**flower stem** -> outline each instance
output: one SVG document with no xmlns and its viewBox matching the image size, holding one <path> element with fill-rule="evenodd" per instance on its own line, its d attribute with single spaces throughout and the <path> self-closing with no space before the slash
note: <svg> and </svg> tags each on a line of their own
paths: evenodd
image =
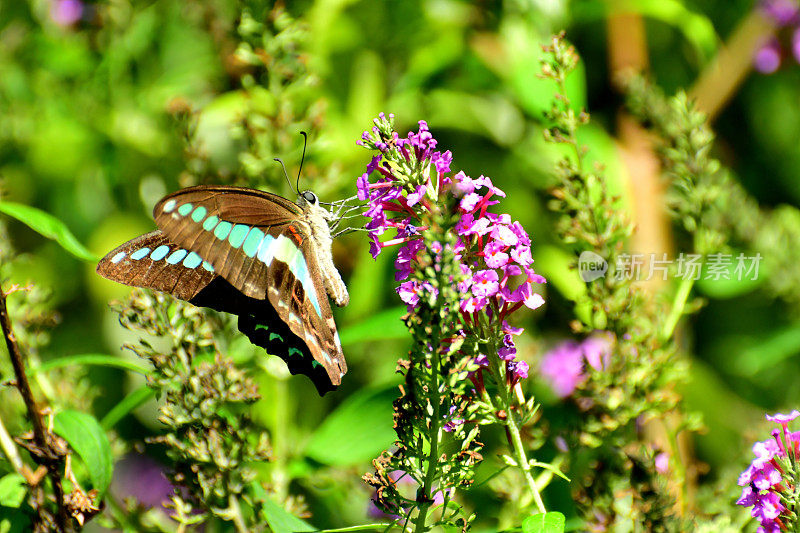
<svg viewBox="0 0 800 533">
<path fill-rule="evenodd" d="M 440 421 L 441 421 L 440 404 L 441 403 L 439 386 L 440 360 L 439 348 L 440 340 L 437 335 L 432 341 L 433 351 L 431 365 L 430 400 L 432 404 L 433 412 L 431 419 L 429 438 L 430 446 L 427 471 L 422 489 L 422 495 L 423 501 L 420 505 L 418 515 L 416 519 L 415 533 L 423 533 L 426 529 L 426 524 L 428 510 L 432 501 L 431 495 L 436 473 L 439 466 L 438 447 L 441 436 Z"/>
<path fill-rule="evenodd" d="M 484 332 L 490 332 L 485 336 L 488 340 L 488 356 L 490 363 L 490 368 L 497 384 L 502 404 L 506 412 L 505 425 L 511 438 L 511 443 L 515 452 L 517 462 L 522 471 L 537 507 L 539 513 L 547 513 L 546 509 L 540 493 L 531 473 L 530 467 L 517 423 L 516 414 L 511 408 L 512 400 L 504 374 L 501 370 L 497 344 L 493 335 L 489 330 L 485 315 L 480 315 Z"/>
<path fill-rule="evenodd" d="M 229 497 L 229 512 L 238 533 L 247 533 L 249 530 L 244 520 L 238 498 L 232 493 Z"/>
</svg>

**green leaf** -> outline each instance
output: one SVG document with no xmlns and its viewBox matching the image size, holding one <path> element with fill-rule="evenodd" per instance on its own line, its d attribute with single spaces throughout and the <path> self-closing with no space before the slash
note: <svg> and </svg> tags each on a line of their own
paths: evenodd
<svg viewBox="0 0 800 533">
<path fill-rule="evenodd" d="M 111 429 L 126 415 L 156 396 L 156 391 L 145 385 L 133 391 L 127 395 L 106 414 L 100 422 L 101 427 L 105 430 Z"/>
<path fill-rule="evenodd" d="M 382 389 L 363 390 L 349 397 L 323 422 L 312 436 L 305 449 L 306 456 L 318 462 L 329 465 L 348 466 L 368 461 L 373 458 L 392 443 L 396 436 L 392 426 L 392 401 L 398 396 L 397 387 L 393 385 Z"/>
<path fill-rule="evenodd" d="M 72 410 L 68 410 L 58 413 L 54 418 L 54 427 L 55 433 L 64 438 L 83 461 L 89 473 L 93 488 L 97 489 L 101 495 L 107 490 L 112 478 L 113 468 L 111 448 L 106 433 L 96 419 L 89 414 Z"/>
<path fill-rule="evenodd" d="M 67 251 L 80 259 L 91 262 L 97 262 L 99 258 L 86 249 L 69 230 L 64 223 L 48 213 L 32 207 L 12 202 L 0 201 L 0 211 L 22 222 L 45 237 L 55 240 L 59 244 Z"/>
<path fill-rule="evenodd" d="M 27 485 L 25 479 L 19 474 L 15 473 L 11 473 L 0 478 L 0 501 L 4 507 L 18 508 L 24 500 L 27 492 Z"/>
<path fill-rule="evenodd" d="M 396 307 L 376 314 L 359 322 L 341 329 L 339 332 L 342 345 L 346 345 L 361 342 L 369 342 L 378 340 L 382 340 L 406 338 L 408 335 L 408 330 L 400 318 L 407 313 L 405 307 Z"/>
<path fill-rule="evenodd" d="M 150 366 L 140 362 L 127 360 L 115 356 L 104 354 L 76 354 L 47 361 L 34 369 L 35 373 L 48 371 L 57 368 L 73 365 L 89 365 L 111 367 L 119 368 L 145 375 L 151 370 Z"/>
<path fill-rule="evenodd" d="M 318 529 L 290 513 L 267 496 L 263 488 L 258 483 L 251 483 L 250 487 L 253 492 L 254 498 L 261 503 L 261 509 L 265 518 L 273 533 L 283 533 L 306 532 L 318 531 Z"/>
<path fill-rule="evenodd" d="M 523 520 L 522 527 L 523 533 L 564 533 L 566 521 L 564 514 L 557 512 L 548 512 L 546 513 L 540 513 L 530 516 Z"/>
</svg>

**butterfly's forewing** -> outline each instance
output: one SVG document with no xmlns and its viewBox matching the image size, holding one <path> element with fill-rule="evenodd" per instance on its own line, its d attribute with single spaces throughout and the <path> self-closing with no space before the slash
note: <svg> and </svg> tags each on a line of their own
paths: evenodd
<svg viewBox="0 0 800 533">
<path fill-rule="evenodd" d="M 234 187 L 202 186 L 183 189 L 165 197 L 154 207 L 154 217 L 157 224 L 170 240 L 198 254 L 210 263 L 217 273 L 246 295 L 258 299 L 266 299 L 266 263 L 258 257 L 259 252 L 267 253 L 270 244 L 288 224 L 302 216 L 302 211 L 297 205 L 279 196 L 255 190 Z"/>
<path fill-rule="evenodd" d="M 160 231 L 154 231 L 127 242 L 113 250 L 98 263 L 97 272 L 108 279 L 130 286 L 146 287 L 169 293 L 178 298 L 189 301 L 208 285 L 215 276 L 212 266 L 195 253 L 174 244 Z"/>
</svg>

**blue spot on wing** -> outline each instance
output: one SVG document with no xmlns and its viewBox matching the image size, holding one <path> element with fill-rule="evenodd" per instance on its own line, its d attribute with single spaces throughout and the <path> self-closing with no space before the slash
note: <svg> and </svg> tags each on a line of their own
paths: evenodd
<svg viewBox="0 0 800 533">
<path fill-rule="evenodd" d="M 176 264 L 182 260 L 187 255 L 187 251 L 184 249 L 179 249 L 174 252 L 166 259 L 167 263 L 172 264 Z"/>
<path fill-rule="evenodd" d="M 193 269 L 200 265 L 202 263 L 202 259 L 199 255 L 194 252 L 190 252 L 183 261 L 183 265 L 188 268 Z"/>
<path fill-rule="evenodd" d="M 137 250 L 130 255 L 130 258 L 134 260 L 140 260 L 145 257 L 150 253 L 150 248 L 148 247 L 144 247 Z"/>
<path fill-rule="evenodd" d="M 161 245 L 153 251 L 150 257 L 153 261 L 158 261 L 164 258 L 170 250 L 169 246 L 165 245 Z"/>
</svg>

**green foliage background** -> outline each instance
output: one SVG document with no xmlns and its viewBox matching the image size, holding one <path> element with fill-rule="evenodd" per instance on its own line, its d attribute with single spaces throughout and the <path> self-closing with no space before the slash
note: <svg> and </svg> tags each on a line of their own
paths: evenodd
<svg viewBox="0 0 800 533">
<path fill-rule="evenodd" d="M 310 132 L 309 164 L 300 183 L 329 201 L 353 194 L 368 157 L 355 143 L 379 111 L 395 113 L 399 132 L 425 119 L 442 147 L 454 152 L 454 168 L 489 176 L 509 194 L 502 206 L 532 234 L 537 271 L 549 278 L 544 309 L 528 314 L 523 352 L 532 365 L 548 345 L 569 334 L 571 279 L 563 273 L 569 259 L 554 240 L 546 204 L 553 163 L 561 155 L 542 141 L 542 117 L 555 88 L 537 78 L 541 44 L 563 27 L 583 58 L 581 76 L 572 78 L 572 101 L 591 110 L 594 122 L 582 133 L 592 159 L 606 164 L 610 188 L 626 197 L 628 177 L 615 144 L 615 117 L 623 101 L 608 78 L 606 19 L 611 4 L 594 0 L 543 2 L 524 0 L 465 2 L 453 0 L 413 1 L 321 0 L 286 3 L 286 14 L 267 30 L 277 36 L 260 42 L 235 22 L 241 9 L 260 14 L 268 5 L 258 1 L 115 1 L 93 4 L 93 17 L 67 29 L 52 22 L 49 1 L 33 0 L 0 4 L 0 169 L 4 199 L 38 208 L 59 218 L 97 256 L 153 227 L 149 211 L 160 196 L 195 181 L 253 184 L 291 196 L 272 157 L 283 157 L 292 174 L 300 161 L 300 129 Z M 409 347 L 393 283 L 390 253 L 372 261 L 362 234 L 339 239 L 333 253 L 350 289 L 352 305 L 336 313 L 350 369 L 340 390 L 321 399 L 305 377 L 287 377 L 281 362 L 238 338 L 228 354 L 255 373 L 263 399 L 251 408 L 255 419 L 270 431 L 276 461 L 264 466 L 284 497 L 290 493 L 304 495 L 315 525 L 331 527 L 365 523 L 369 493 L 360 478 L 372 458 L 392 442 L 391 401 L 395 396 L 395 362 Z M 700 285 L 709 302 L 682 330 L 692 355 L 691 381 L 684 392 L 690 409 L 702 412 L 708 431 L 691 443 L 698 458 L 709 467 L 699 475 L 705 483 L 742 469 L 762 413 L 800 405 L 800 390 L 796 385 L 800 361 L 800 322 L 793 311 L 754 286 L 724 288 Z M 789 64 L 774 76 L 749 75 L 715 123 L 717 156 L 763 205 L 799 204 L 800 67 Z M 9 276 L 17 284 L 32 281 L 49 292 L 61 319 L 40 355 L 42 362 L 89 352 L 131 358 L 120 346 L 131 341 L 108 307 L 109 300 L 124 298 L 130 290 L 97 277 L 92 263 L 83 262 L 16 220 L 8 219 L 9 232 L 20 257 Z M 691 2 L 645 0 L 630 4 L 644 16 L 653 78 L 668 92 L 691 85 L 736 25 L 753 10 L 752 2 L 709 0 Z M 60 408 L 86 409 L 101 419 L 142 381 L 117 367 L 94 366 L 65 374 Z M 153 400 L 114 425 L 119 447 L 160 433 Z M 466 498 L 479 514 L 479 526 L 491 531 L 503 506 L 481 483 Z M 563 409 L 534 374 L 528 386 L 544 404 L 544 418 L 560 417 Z M 549 508 L 570 513 L 567 483 L 557 480 L 545 494 Z M 0 390 L 0 413 L 5 421 L 22 412 L 15 390 Z M 492 451 L 502 440 L 490 434 L 479 480 L 499 468 Z M 260 146 L 249 145 L 243 131 L 260 131 Z M 242 60 L 248 50 L 265 61 L 259 67 Z M 7 361 L 1 362 L 4 381 L 11 376 Z M 155 446 L 145 451 L 160 460 Z"/>
</svg>

